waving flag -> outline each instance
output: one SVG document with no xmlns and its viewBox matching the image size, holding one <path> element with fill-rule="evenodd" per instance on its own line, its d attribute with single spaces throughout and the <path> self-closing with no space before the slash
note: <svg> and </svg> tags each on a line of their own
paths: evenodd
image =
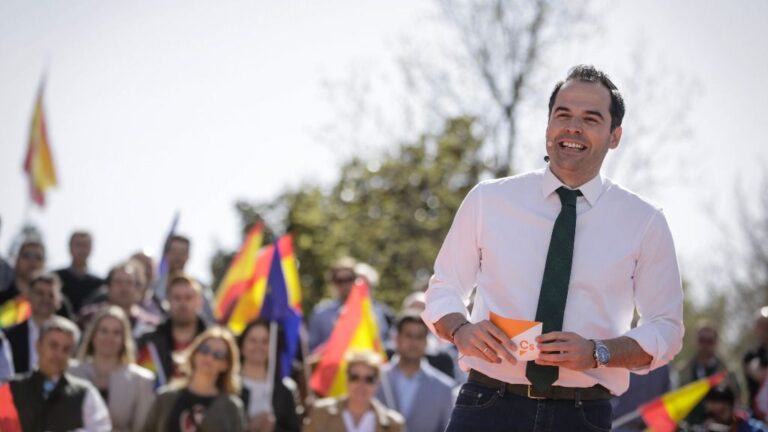
<svg viewBox="0 0 768 432">
<path fill-rule="evenodd" d="M 32 201 L 42 208 L 45 203 L 45 191 L 57 185 L 57 176 L 48 137 L 43 105 L 44 81 L 42 81 L 39 88 L 32 119 L 27 151 L 23 166 L 24 172 L 28 175 Z"/>
<path fill-rule="evenodd" d="M 257 273 L 257 261 L 263 238 L 263 225 L 259 223 L 254 225 L 248 233 L 243 244 L 233 260 L 217 290 L 214 305 L 214 317 L 221 322 L 227 322 L 239 297 L 243 295 L 247 290 L 253 286 Z"/>
<path fill-rule="evenodd" d="M 282 270 L 286 283 L 288 291 L 288 298 L 289 304 L 297 313 L 302 314 L 302 298 L 300 280 L 296 262 L 296 258 L 294 254 L 292 237 L 289 233 L 278 239 L 277 243 L 278 247 L 278 252 L 281 258 Z"/>
<path fill-rule="evenodd" d="M 0 306 L 0 328 L 9 327 L 20 323 L 28 319 L 31 315 L 31 308 L 29 302 L 19 296 L 8 300 Z"/>
<path fill-rule="evenodd" d="M 345 373 L 346 369 L 344 358 L 347 351 L 369 349 L 381 354 L 382 358 L 386 358 L 380 338 L 368 287 L 363 279 L 358 279 L 352 288 L 333 331 L 327 343 L 323 346 L 321 359 L 310 380 L 310 387 L 321 395 L 334 397 L 345 394 L 347 390 Z"/>
<path fill-rule="evenodd" d="M 259 317 L 266 292 L 267 292 L 267 280 L 272 264 L 275 248 L 273 245 L 269 245 L 260 249 L 254 263 L 255 269 L 251 284 L 239 298 L 234 308 L 227 321 L 227 325 L 232 332 L 238 335 L 242 332 L 249 322 Z"/>
<path fill-rule="evenodd" d="M 158 276 L 154 290 L 156 297 L 162 300 L 166 298 L 166 287 L 169 269 L 166 255 L 172 237 L 175 235 L 180 217 L 180 212 L 177 210 L 174 215 L 170 228 L 163 244 L 161 260 L 158 267 Z"/>
</svg>

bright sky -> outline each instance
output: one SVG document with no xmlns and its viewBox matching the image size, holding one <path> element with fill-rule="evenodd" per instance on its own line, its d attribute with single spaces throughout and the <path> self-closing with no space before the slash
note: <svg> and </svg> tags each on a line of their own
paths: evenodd
<svg viewBox="0 0 768 432">
<path fill-rule="evenodd" d="M 31 219 L 43 229 L 52 269 L 68 265 L 67 239 L 72 230 L 85 227 L 96 236 L 91 268 L 99 274 L 137 249 L 159 248 L 176 209 L 181 211 L 180 231 L 194 239 L 190 271 L 204 281 L 210 281 L 209 260 L 217 247 L 235 248 L 239 240 L 239 220 L 233 206 L 237 199 L 264 200 L 301 181 L 330 182 L 336 174 L 339 161 L 336 151 L 318 142 L 317 131 L 328 121 L 329 108 L 321 82 L 348 76 L 351 66 L 362 64 L 369 70 L 390 67 L 404 37 L 425 38 L 421 25 L 435 5 L 425 0 L 304 2 L 280 1 L 201 2 L 93 1 L 47 1 L 3 1 L 0 6 L 0 249 L 6 257 L 11 240 L 22 224 L 27 203 L 27 185 L 21 169 L 35 92 L 42 72 L 47 68 L 46 115 L 61 186 L 48 194 L 49 204 L 43 211 L 31 210 Z M 680 143 L 687 163 L 696 168 L 696 181 L 667 184 L 651 197 L 666 209 L 685 272 L 692 280 L 712 256 L 711 250 L 726 241 L 701 210 L 710 201 L 728 218 L 735 184 L 760 180 L 768 155 L 762 132 L 764 108 L 757 105 L 768 99 L 768 57 L 761 53 L 768 38 L 768 3 L 748 1 L 677 2 L 621 0 L 606 10 L 600 35 L 549 63 L 558 78 L 574 63 L 591 62 L 613 74 L 619 87 L 630 66 L 631 48 L 643 41 L 653 69 L 656 62 L 699 83 L 689 110 L 693 139 Z M 517 170 L 535 168 L 541 163 L 525 162 Z M 625 121 L 628 131 L 633 117 L 630 110 Z"/>
</svg>

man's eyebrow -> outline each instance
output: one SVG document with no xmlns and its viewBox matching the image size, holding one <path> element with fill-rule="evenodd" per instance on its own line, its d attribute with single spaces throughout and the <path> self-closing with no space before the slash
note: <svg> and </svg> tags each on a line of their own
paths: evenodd
<svg viewBox="0 0 768 432">
<path fill-rule="evenodd" d="M 589 115 L 593 115 L 599 117 L 600 119 L 604 119 L 604 117 L 602 113 L 598 111 L 592 110 L 588 110 L 585 112 Z"/>
</svg>

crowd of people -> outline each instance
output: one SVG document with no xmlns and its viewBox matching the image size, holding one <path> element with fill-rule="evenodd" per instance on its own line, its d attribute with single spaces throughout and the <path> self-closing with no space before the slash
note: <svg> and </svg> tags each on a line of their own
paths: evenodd
<svg viewBox="0 0 768 432">
<path fill-rule="evenodd" d="M 373 307 L 387 356 L 370 351 L 351 351 L 346 358 L 347 396 L 326 399 L 309 391 L 306 376 L 300 363 L 287 378 L 278 373 L 270 374 L 270 334 L 268 321 L 256 319 L 238 336 L 212 319 L 211 291 L 184 271 L 192 243 L 185 236 L 172 236 L 164 253 L 170 272 L 161 282 L 153 258 L 138 252 L 111 268 L 104 279 L 91 273 L 88 264 L 93 238 L 88 232 L 78 231 L 70 237 L 71 266 L 48 272 L 44 244 L 34 237 L 22 241 L 11 265 L 3 259 L 0 269 L 0 381 L 15 409 L 13 416 L 0 416 L 0 430 L 9 430 L 9 418 L 16 418 L 21 430 L 156 431 L 411 431 L 440 432 L 448 425 L 458 392 L 468 375 L 459 368 L 456 347 L 432 334 L 420 316 L 425 306 L 425 292 L 415 291 L 403 300 L 400 313 L 374 299 Z M 724 385 L 713 390 L 680 427 L 695 430 L 713 422 L 737 425 L 765 417 L 757 402 L 768 364 L 768 309 L 761 309 L 756 320 L 757 347 L 744 356 L 744 372 L 734 371 Z M 671 389 L 671 376 L 676 375 L 681 385 L 726 369 L 717 353 L 718 333 L 712 325 L 703 325 L 694 331 L 698 349 L 684 370 L 673 372 L 666 366 L 647 375 L 633 375 L 630 391 L 613 401 L 615 417 Z M 317 353 L 328 339 L 356 279 L 363 276 L 375 288 L 379 277 L 372 268 L 351 258 L 341 258 L 328 270 L 328 281 L 336 296 L 316 304 L 307 320 L 308 346 Z M 742 375 L 749 399 L 739 402 Z M 642 424 L 628 423 L 619 430 L 642 430 Z"/>
</svg>

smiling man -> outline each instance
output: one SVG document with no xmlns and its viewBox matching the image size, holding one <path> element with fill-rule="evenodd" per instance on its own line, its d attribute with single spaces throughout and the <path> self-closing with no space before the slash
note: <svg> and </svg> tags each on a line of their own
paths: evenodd
<svg viewBox="0 0 768 432">
<path fill-rule="evenodd" d="M 460 364 L 470 370 L 468 382 L 461 388 L 448 431 L 488 431 L 611 430 L 611 397 L 622 394 L 628 387 L 630 370 L 642 374 L 668 363 L 681 348 L 683 334 L 681 281 L 670 230 L 661 209 L 599 174 L 606 154 L 620 144 L 625 101 L 607 75 L 591 66 L 573 67 L 564 81 L 558 83 L 551 94 L 545 144 L 548 166 L 538 171 L 480 183 L 467 195 L 439 252 L 426 297 L 424 320 L 437 335 L 456 344 L 462 358 Z M 491 312 L 506 318 L 542 322 L 542 335 L 535 340 L 540 352 L 536 361 L 517 361 L 513 354 L 517 347 L 489 318 Z M 474 288 L 476 292 L 471 317 L 466 309 Z M 630 326 L 636 309 L 640 317 L 637 327 Z"/>
</svg>

